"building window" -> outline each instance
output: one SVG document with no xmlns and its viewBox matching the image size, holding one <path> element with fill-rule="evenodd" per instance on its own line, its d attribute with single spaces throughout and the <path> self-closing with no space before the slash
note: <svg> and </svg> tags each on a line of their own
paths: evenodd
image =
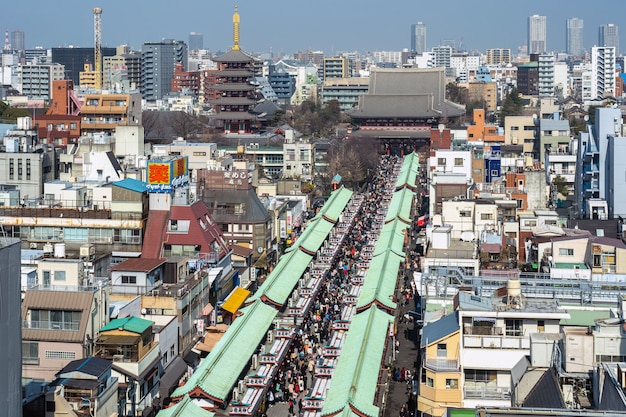
<svg viewBox="0 0 626 417">
<path fill-rule="evenodd" d="M 178 221 L 176 220 L 170 220 L 169 231 L 177 231 L 178 229 Z"/>
<path fill-rule="evenodd" d="M 493 220 L 493 213 L 481 213 L 481 220 Z"/>
<path fill-rule="evenodd" d="M 206 152 L 193 152 L 193 156 L 206 156 Z"/>
<path fill-rule="evenodd" d="M 511 126 L 511 130 L 513 131 L 517 131 L 519 130 L 519 126 Z"/>
<path fill-rule="evenodd" d="M 447 357 L 447 347 L 446 343 L 438 343 L 437 346 L 437 357 Z"/>
<path fill-rule="evenodd" d="M 446 379 L 446 389 L 458 389 L 458 379 L 454 378 L 450 378 L 452 379 Z"/>
<path fill-rule="evenodd" d="M 22 342 L 22 363 L 32 365 L 39 365 L 39 346 L 38 342 Z"/>
<path fill-rule="evenodd" d="M 467 210 L 461 210 L 463 211 L 459 211 L 459 217 L 471 217 L 471 211 Z"/>
<path fill-rule="evenodd" d="M 457 167 L 459 167 L 464 165 L 464 161 L 463 158 L 455 158 L 454 161 L 454 165 Z"/>
<path fill-rule="evenodd" d="M 65 282 L 66 280 L 66 271 L 55 271 L 54 274 L 54 281 L 57 282 Z"/>
<path fill-rule="evenodd" d="M 22 179 L 23 171 L 23 163 L 22 159 L 18 159 L 18 180 L 20 180 Z"/>
<path fill-rule="evenodd" d="M 523 336 L 523 321 L 519 319 L 507 319 L 505 320 L 506 332 L 506 336 Z"/>
<path fill-rule="evenodd" d="M 430 387 L 434 387 L 434 379 L 430 377 L 427 377 L 426 380 L 426 385 Z"/>
<path fill-rule="evenodd" d="M 31 159 L 27 159 L 26 162 L 26 180 L 31 180 Z"/>
<path fill-rule="evenodd" d="M 14 159 L 12 158 L 10 158 L 9 163 L 9 179 L 14 179 Z"/>
<path fill-rule="evenodd" d="M 574 255 L 574 251 L 573 248 L 559 248 L 559 255 L 562 256 L 572 256 Z"/>
<path fill-rule="evenodd" d="M 445 166 L 446 164 L 446 158 L 438 158 L 438 166 Z"/>
<path fill-rule="evenodd" d="M 540 334 L 541 333 L 545 332 L 545 320 L 538 320 L 537 325 L 537 330 Z"/>
<path fill-rule="evenodd" d="M 136 276 L 130 276 L 122 275 L 121 278 L 121 283 L 124 284 L 136 284 Z"/>
</svg>

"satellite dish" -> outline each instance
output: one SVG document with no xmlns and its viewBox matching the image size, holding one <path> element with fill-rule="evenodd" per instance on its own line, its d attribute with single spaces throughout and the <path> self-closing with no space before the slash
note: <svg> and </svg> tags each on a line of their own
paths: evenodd
<svg viewBox="0 0 626 417">
<path fill-rule="evenodd" d="M 584 119 L 586 123 L 589 119 L 589 115 L 585 115 L 584 118 Z"/>
<path fill-rule="evenodd" d="M 144 315 L 147 313 L 147 310 L 144 308 L 141 309 L 141 314 Z"/>
</svg>

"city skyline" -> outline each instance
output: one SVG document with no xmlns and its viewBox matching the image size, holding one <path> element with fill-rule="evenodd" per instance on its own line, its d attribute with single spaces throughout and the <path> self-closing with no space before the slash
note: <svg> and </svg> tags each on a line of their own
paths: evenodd
<svg viewBox="0 0 626 417">
<path fill-rule="evenodd" d="M 300 4 L 283 0 L 275 0 L 270 5 L 246 0 L 210 3 L 187 0 L 179 0 L 173 12 L 171 2 L 157 0 L 150 3 L 150 9 L 140 2 L 63 0 L 56 3 L 42 3 L 37 9 L 24 3 L 12 3 L 0 18 L 0 26 L 4 31 L 23 30 L 26 35 L 26 48 L 72 46 L 88 47 L 93 45 L 93 7 L 102 7 L 102 45 L 112 47 L 123 44 L 129 45 L 135 50 L 140 50 L 143 43 L 171 39 L 187 41 L 190 32 L 203 33 L 205 48 L 214 51 L 226 51 L 232 46 L 232 17 L 234 6 L 238 4 L 241 17 L 241 47 L 250 52 L 278 52 L 291 53 L 301 50 L 322 50 L 327 56 L 339 51 L 373 51 L 410 49 L 409 31 L 412 24 L 421 21 L 428 27 L 428 50 L 446 40 L 453 40 L 465 50 L 477 50 L 483 52 L 488 48 L 509 48 L 514 52 L 518 47 L 526 45 L 528 17 L 535 14 L 547 17 L 547 51 L 566 51 L 565 21 L 576 16 L 585 21 L 584 47 L 588 50 L 597 43 L 597 29 L 600 25 L 612 23 L 618 25 L 611 5 L 620 6 L 619 0 L 607 0 L 601 9 L 584 0 L 572 0 L 566 6 L 533 0 L 523 3 L 512 3 L 503 8 L 501 1 L 485 0 L 478 9 L 474 4 L 454 0 L 424 8 L 413 2 L 399 1 L 381 9 L 379 1 L 365 0 L 356 7 L 350 3 L 340 3 L 322 0 L 315 3 L 315 7 L 303 8 Z M 36 26 L 33 22 L 55 21 L 54 30 L 47 24 Z M 68 24 L 58 24 L 61 10 L 68 20 Z M 184 18 L 173 18 L 177 12 L 195 10 L 195 13 L 184 13 Z"/>
</svg>

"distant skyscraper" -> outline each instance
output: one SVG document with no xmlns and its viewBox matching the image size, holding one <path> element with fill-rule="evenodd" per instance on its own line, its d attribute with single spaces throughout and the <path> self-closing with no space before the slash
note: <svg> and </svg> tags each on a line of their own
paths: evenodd
<svg viewBox="0 0 626 417">
<path fill-rule="evenodd" d="M 583 20 L 578 18 L 571 18 L 567 19 L 566 26 L 566 50 L 569 55 L 581 56 L 585 53 L 583 42 L 583 26 L 584 28 Z"/>
<path fill-rule="evenodd" d="M 421 54 L 426 51 L 426 25 L 421 22 L 416 23 L 418 24 L 411 24 L 411 51 L 415 51 L 417 54 Z"/>
<path fill-rule="evenodd" d="M 19 51 L 24 51 L 25 49 L 25 35 L 23 31 L 19 30 L 15 30 L 11 32 L 10 37 L 11 48 L 14 50 Z"/>
<path fill-rule="evenodd" d="M 204 49 L 203 39 L 203 35 L 201 33 L 191 32 L 189 35 L 189 43 L 188 43 L 190 52 L 191 51 L 196 50 L 200 50 Z"/>
<path fill-rule="evenodd" d="M 619 37 L 618 26 L 614 24 L 607 24 L 599 26 L 599 35 L 598 42 L 599 46 L 610 47 L 615 47 L 616 55 L 619 55 Z"/>
<path fill-rule="evenodd" d="M 533 15 L 528 18 L 528 54 L 539 54 L 545 52 L 547 43 L 546 40 L 547 36 L 546 25 L 546 16 Z"/>
</svg>

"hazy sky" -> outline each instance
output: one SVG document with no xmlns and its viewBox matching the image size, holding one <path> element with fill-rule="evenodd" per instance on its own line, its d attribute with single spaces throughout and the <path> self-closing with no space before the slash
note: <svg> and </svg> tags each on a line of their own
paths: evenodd
<svg viewBox="0 0 626 417">
<path fill-rule="evenodd" d="M 0 27 L 2 31 L 19 29 L 25 32 L 26 48 L 66 46 L 70 45 L 88 47 L 93 45 L 93 7 L 102 7 L 102 46 L 128 45 L 139 51 L 144 41 L 158 41 L 164 38 L 178 39 L 188 42 L 189 31 L 204 34 L 205 48 L 215 51 L 229 49 L 232 45 L 232 17 L 234 6 L 238 5 L 241 18 L 241 47 L 249 52 L 292 52 L 309 49 L 325 51 L 326 56 L 338 51 L 363 51 L 400 50 L 410 47 L 410 25 L 419 21 L 427 24 L 427 47 L 437 46 L 442 40 L 454 40 L 458 45 L 461 41 L 465 50 L 484 50 L 491 47 L 515 48 L 526 43 L 528 16 L 534 14 L 547 15 L 547 49 L 553 51 L 565 51 L 565 24 L 567 18 L 578 17 L 584 19 L 584 47 L 589 48 L 596 43 L 599 25 L 609 23 L 621 24 L 626 7 L 625 0 L 430 0 L 389 0 L 385 1 L 357 0 L 241 0 L 235 1 L 213 0 L 33 0 L 7 2 L 0 13 Z M 626 48 L 625 23 L 621 29 L 622 51 Z"/>
</svg>

